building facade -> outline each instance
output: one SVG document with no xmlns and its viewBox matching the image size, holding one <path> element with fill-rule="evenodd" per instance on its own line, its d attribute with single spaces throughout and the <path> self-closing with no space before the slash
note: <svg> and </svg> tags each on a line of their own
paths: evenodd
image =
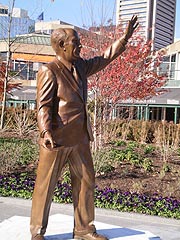
<svg viewBox="0 0 180 240">
<path fill-rule="evenodd" d="M 164 87 L 164 92 L 162 95 L 151 97 L 153 98 L 133 101 L 130 99 L 117 103 L 115 108 L 113 110 L 113 118 L 123 118 L 125 117 L 131 119 L 135 119 L 157 121 L 161 120 L 166 121 L 171 121 L 180 124 L 180 93 L 179 95 L 180 89 L 180 41 L 178 41 L 166 47 L 166 54 L 164 57 L 162 62 L 159 67 L 159 72 L 167 75 L 166 83 Z"/>
<path fill-rule="evenodd" d="M 163 60 L 160 66 L 159 67 L 159 71 L 166 74 L 167 78 L 167 80 L 166 87 L 171 88 L 180 88 L 180 40 L 172 44 L 167 46 L 165 49 L 166 49 L 166 56 L 164 56 Z"/>
<path fill-rule="evenodd" d="M 54 20 L 56 21 L 51 21 L 47 22 L 43 21 L 39 21 L 35 23 L 35 32 L 38 33 L 51 34 L 53 31 L 54 30 L 61 27 L 62 28 L 71 28 L 76 29 L 76 27 L 75 26 L 65 22 L 58 20 Z"/>
<path fill-rule="evenodd" d="M 123 28 L 127 22 L 133 15 L 137 15 L 138 17 L 140 28 L 138 34 L 143 34 L 146 39 L 153 41 L 153 50 L 157 50 L 162 48 L 174 42 L 175 26 L 176 2 L 176 0 L 116 0 L 116 25 L 121 24 Z"/>
<path fill-rule="evenodd" d="M 35 21 L 31 19 L 30 18 L 28 15 L 28 11 L 18 8 L 14 8 L 12 14 L 12 20 L 10 32 L 10 37 L 12 38 L 17 36 L 18 35 L 25 34 L 29 33 L 34 32 L 35 28 Z M 2 5 L 0 3 L 0 39 L 4 39 L 8 37 L 8 31 L 10 23 L 9 11 L 8 6 Z"/>
</svg>

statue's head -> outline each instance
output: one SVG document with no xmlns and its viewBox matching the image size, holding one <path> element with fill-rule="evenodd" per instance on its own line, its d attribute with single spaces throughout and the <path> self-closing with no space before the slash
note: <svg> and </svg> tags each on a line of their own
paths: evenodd
<svg viewBox="0 0 180 240">
<path fill-rule="evenodd" d="M 82 46 L 77 32 L 73 29 L 69 28 L 59 28 L 55 30 L 54 30 L 51 36 L 51 44 L 57 56 L 59 56 L 67 61 L 71 62 L 76 60 L 76 59 L 80 57 L 80 51 Z"/>
</svg>

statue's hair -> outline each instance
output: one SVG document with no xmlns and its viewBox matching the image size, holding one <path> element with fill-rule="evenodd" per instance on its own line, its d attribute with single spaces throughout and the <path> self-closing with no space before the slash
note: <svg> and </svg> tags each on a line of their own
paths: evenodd
<svg viewBox="0 0 180 240">
<path fill-rule="evenodd" d="M 51 37 L 51 45 L 55 52 L 57 53 L 58 49 L 59 49 L 59 45 L 60 41 L 61 41 L 65 42 L 68 38 L 69 36 L 69 32 L 72 31 L 72 32 L 76 30 L 68 28 L 59 28 L 57 29 L 56 29 L 52 32 Z"/>
</svg>

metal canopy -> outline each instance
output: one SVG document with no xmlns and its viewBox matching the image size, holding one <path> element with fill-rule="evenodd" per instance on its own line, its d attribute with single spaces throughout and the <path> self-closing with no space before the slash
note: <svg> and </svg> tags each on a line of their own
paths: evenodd
<svg viewBox="0 0 180 240">
<path fill-rule="evenodd" d="M 15 100 L 13 101 L 19 100 L 17 101 L 21 100 L 19 101 L 27 100 L 25 101 L 29 100 L 27 101 L 31 100 L 35 101 L 36 97 L 36 87 L 32 86 L 23 86 L 23 87 L 19 89 L 15 89 L 10 93 L 13 95 L 8 94 L 8 100 Z"/>
<path fill-rule="evenodd" d="M 119 102 L 119 104 L 123 104 L 140 105 L 176 105 L 174 106 L 180 105 L 180 89 L 178 88 L 167 88 L 165 92 L 160 95 L 152 97 L 152 98 L 144 100 L 133 100 L 129 99 Z"/>
</svg>

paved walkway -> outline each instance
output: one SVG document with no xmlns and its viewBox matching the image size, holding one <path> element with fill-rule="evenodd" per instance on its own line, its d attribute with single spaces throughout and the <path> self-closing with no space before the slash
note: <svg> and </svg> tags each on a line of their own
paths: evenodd
<svg viewBox="0 0 180 240">
<path fill-rule="evenodd" d="M 140 214 L 124 213 L 116 211 L 101 209 L 96 209 L 96 220 L 95 224 L 99 233 L 101 233 L 114 240 L 120 239 L 121 240 L 160 240 L 180 240 L 180 221 L 178 220 L 169 219 L 144 215 Z M 14 198 L 8 198 L 0 197 L 0 239 L 5 240 L 30 240 L 29 225 L 29 220 L 31 205 L 31 200 L 26 200 Z M 71 204 L 57 204 L 53 203 L 51 209 L 51 214 L 45 240 L 52 240 L 71 239 L 73 226 L 73 209 Z"/>
</svg>

